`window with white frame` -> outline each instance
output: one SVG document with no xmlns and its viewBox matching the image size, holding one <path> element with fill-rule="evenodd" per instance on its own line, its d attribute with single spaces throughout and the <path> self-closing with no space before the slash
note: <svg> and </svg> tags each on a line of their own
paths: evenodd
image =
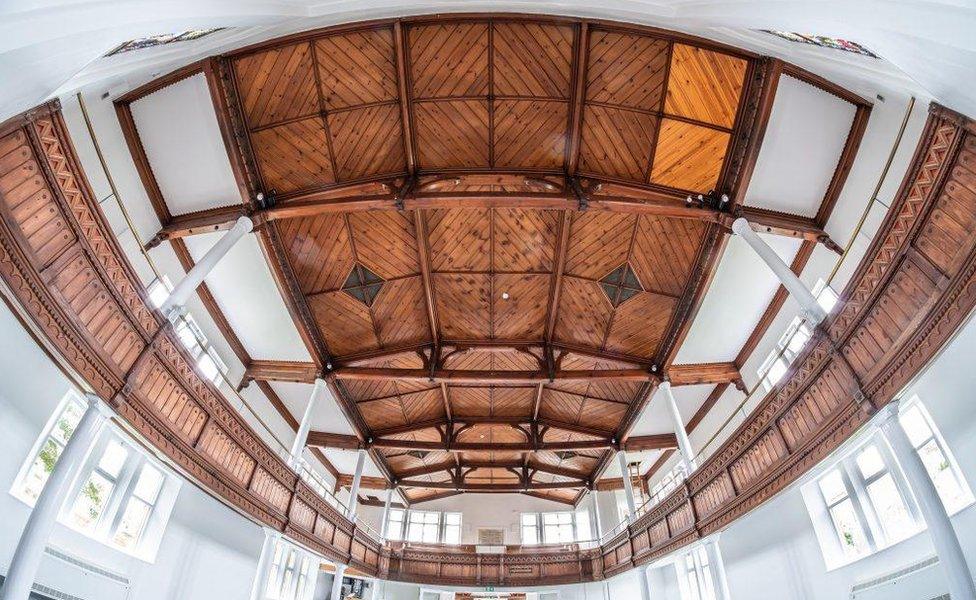
<svg viewBox="0 0 976 600">
<path fill-rule="evenodd" d="M 707 553 L 704 548 L 699 547 L 678 557 L 675 562 L 680 593 L 682 600 L 714 600 L 715 596 L 713 580 Z"/>
<path fill-rule="evenodd" d="M 451 513 L 444 513 L 444 523 L 442 541 L 446 544 L 454 544 L 456 545 L 461 543 L 461 534 L 462 514 L 457 512 Z"/>
<path fill-rule="evenodd" d="M 144 560 L 152 560 L 162 536 L 180 486 L 179 480 L 141 450 L 126 440 L 112 426 L 106 426 L 99 435 L 85 463 L 82 467 L 59 517 L 62 523 L 101 542 Z M 80 396 L 73 391 L 68 393 L 42 433 L 10 492 L 28 504 L 33 505 L 48 479 L 85 410 L 85 406 Z"/>
<path fill-rule="evenodd" d="M 773 388 L 786 373 L 789 366 L 802 350 L 813 334 L 809 324 L 805 323 L 801 317 L 795 317 L 777 342 L 776 346 L 762 363 L 758 370 L 764 388 L 767 392 Z M 838 298 L 833 289 L 826 285 L 825 281 L 820 279 L 814 287 L 813 293 L 821 307 L 829 314 L 836 305 Z"/>
<path fill-rule="evenodd" d="M 306 600 L 311 597 L 314 591 L 315 579 L 319 563 L 311 554 L 284 540 L 279 539 L 276 544 L 272 562 L 269 567 L 268 582 L 264 598 L 268 600 Z"/>
<path fill-rule="evenodd" d="M 457 512 L 447 512 L 395 509 L 391 508 L 387 517 L 387 540 L 402 540 L 410 542 L 429 543 L 460 544 L 461 536 L 462 514 Z"/>
<path fill-rule="evenodd" d="M 228 368 L 190 314 L 184 314 L 175 324 L 175 332 L 182 343 L 196 361 L 201 374 L 219 387 L 223 384 L 223 375 L 227 373 Z M 157 308 L 165 302 L 172 288 L 167 277 L 163 276 L 161 279 L 157 279 L 152 282 L 148 289 L 149 298 Z"/>
<path fill-rule="evenodd" d="M 803 487 L 803 492 L 828 568 L 838 567 L 888 547 L 922 530 L 925 526 L 910 488 L 883 435 L 876 433 L 818 477 L 816 481 Z M 916 400 L 909 403 L 900 416 L 902 424 L 923 461 L 948 511 L 952 513 L 971 503 L 973 497 L 952 456 L 921 403 Z"/>
<path fill-rule="evenodd" d="M 522 545 L 551 544 L 564 544 L 590 540 L 591 532 L 589 514 L 584 510 L 576 512 L 565 511 L 538 513 L 523 513 L 520 517 L 521 541 Z"/>
</svg>

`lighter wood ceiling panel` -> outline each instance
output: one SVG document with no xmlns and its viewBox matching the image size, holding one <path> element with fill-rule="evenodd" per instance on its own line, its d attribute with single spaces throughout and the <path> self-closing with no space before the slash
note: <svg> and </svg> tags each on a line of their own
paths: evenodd
<svg viewBox="0 0 976 600">
<path fill-rule="evenodd" d="M 708 192 L 715 188 L 720 174 L 731 135 L 721 131 L 680 121 L 665 119 L 662 125 L 655 154 L 653 169 L 650 178 L 650 182 L 670 187 L 697 192 Z"/>
<path fill-rule="evenodd" d="M 682 44 L 675 44 L 673 49 L 665 110 L 670 114 L 681 116 L 729 128 L 733 126 L 747 64 L 744 60 L 720 53 Z"/>
</svg>

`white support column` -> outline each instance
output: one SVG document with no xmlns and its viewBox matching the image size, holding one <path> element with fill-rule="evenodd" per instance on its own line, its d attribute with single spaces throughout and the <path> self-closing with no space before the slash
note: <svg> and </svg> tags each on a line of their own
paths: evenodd
<svg viewBox="0 0 976 600">
<path fill-rule="evenodd" d="M 901 425 L 898 415 L 898 401 L 894 401 L 881 410 L 879 425 L 886 437 L 917 499 L 940 563 L 947 578 L 950 596 L 954 600 L 976 600 L 976 588 L 958 538 L 954 530 L 948 514 L 936 489 L 921 459 Z"/>
<path fill-rule="evenodd" d="M 263 600 L 266 596 L 268 584 L 268 580 L 276 546 L 281 536 L 280 532 L 267 528 L 263 528 L 265 536 L 258 562 L 255 577 L 252 583 L 252 588 L 250 596 L 250 600 Z"/>
<path fill-rule="evenodd" d="M 109 408 L 94 394 L 87 394 L 88 407 L 64 448 L 55 466 L 36 501 L 21 535 L 10 565 L 5 582 L 0 590 L 0 600 L 27 600 L 43 556 L 43 552 L 62 507 L 66 500 L 79 469 L 83 464 L 102 426 L 111 413 Z"/>
<path fill-rule="evenodd" d="M 347 567 L 346 565 L 337 564 L 335 567 L 334 579 L 330 596 L 330 600 L 343 600 L 342 595 L 342 581 L 344 573 Z"/>
<path fill-rule="evenodd" d="M 758 235 L 751 227 L 747 220 L 740 217 L 735 220 L 732 225 L 733 232 L 741 236 L 752 248 L 774 273 L 789 293 L 801 305 L 801 311 L 812 328 L 816 326 L 826 318 L 826 312 L 818 303 L 816 298 L 806 286 L 790 268 Z"/>
<path fill-rule="evenodd" d="M 716 600 L 731 600 L 731 595 L 729 591 L 724 562 L 718 542 L 717 536 L 706 541 L 704 545 L 710 568 Z"/>
<path fill-rule="evenodd" d="M 636 517 L 636 506 L 632 481 L 630 477 L 626 455 L 625 451 L 618 451 L 617 456 L 618 464 L 621 472 L 626 501 L 629 513 L 628 521 L 633 521 Z"/>
<path fill-rule="evenodd" d="M 600 510 L 599 493 L 595 488 L 589 492 L 593 498 L 593 507 L 595 515 L 595 521 L 597 537 L 598 540 L 602 538 L 605 529 Z"/>
<path fill-rule="evenodd" d="M 355 514 L 358 503 L 358 494 L 367 451 L 361 448 L 358 452 L 357 464 L 350 490 L 350 498 L 347 515 L 352 521 L 355 517 Z"/>
<path fill-rule="evenodd" d="M 388 530 L 389 513 L 393 496 L 395 491 L 395 487 L 391 487 L 387 489 L 387 495 L 385 500 L 382 518 L 380 537 L 382 541 L 386 541 Z"/>
<path fill-rule="evenodd" d="M 648 577 L 646 567 L 641 566 L 636 568 L 638 583 L 640 590 L 642 600 L 651 600 Z"/>
<path fill-rule="evenodd" d="M 204 255 L 175 287 L 160 309 L 167 318 L 171 318 L 173 311 L 182 308 L 206 277 L 219 262 L 241 238 L 252 230 L 253 224 L 249 217 L 241 216 L 230 230 Z"/>
<path fill-rule="evenodd" d="M 671 385 L 669 381 L 665 381 L 660 384 L 659 388 L 663 391 L 672 420 L 679 449 L 685 463 L 687 474 L 689 474 L 697 468 L 697 461 L 680 412 L 672 392 Z"/>
<path fill-rule="evenodd" d="M 310 430 L 312 413 L 319 400 L 327 391 L 327 384 L 322 378 L 316 378 L 314 386 L 295 437 L 291 450 L 289 463 L 291 467 L 297 471 L 300 467 L 302 458 L 308 435 Z"/>
</svg>

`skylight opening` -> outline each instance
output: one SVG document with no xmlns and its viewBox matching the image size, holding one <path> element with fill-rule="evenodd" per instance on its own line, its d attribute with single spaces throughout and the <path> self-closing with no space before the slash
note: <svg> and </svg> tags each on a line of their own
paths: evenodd
<svg viewBox="0 0 976 600">
<path fill-rule="evenodd" d="M 179 42 L 191 41 L 200 39 L 225 28 L 212 28 L 208 29 L 194 29 L 176 33 L 160 34 L 143 38 L 139 38 L 125 42 L 109 52 L 104 56 L 108 57 L 128 52 L 161 46 Z"/>
<path fill-rule="evenodd" d="M 791 42 L 800 43 L 816 46 L 823 48 L 833 49 L 875 58 L 879 58 L 877 55 L 862 45 L 848 40 L 826 36 L 802 34 L 801 33 L 775 30 L 761 30 L 761 31 Z"/>
</svg>

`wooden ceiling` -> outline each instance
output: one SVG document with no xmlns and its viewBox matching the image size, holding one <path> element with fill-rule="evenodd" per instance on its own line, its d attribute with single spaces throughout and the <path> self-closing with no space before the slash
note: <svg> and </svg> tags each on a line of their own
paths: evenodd
<svg viewBox="0 0 976 600">
<path fill-rule="evenodd" d="M 318 373 L 325 375 L 358 434 L 353 438 L 314 431 L 309 445 L 369 448 L 380 465 L 413 502 L 463 491 L 517 491 L 572 503 L 603 472 L 616 448 L 673 448 L 674 435 L 629 437 L 631 428 L 663 374 L 686 383 L 736 381 L 735 365 L 671 366 L 713 270 L 748 172 L 758 152 L 757 114 L 766 94 L 760 61 L 745 53 L 671 32 L 592 21 L 507 15 L 431 16 L 347 26 L 279 39 L 204 62 L 234 170 L 273 271 L 315 364 L 251 362 L 249 378 L 307 381 Z M 224 226 L 232 209 L 170 218 L 154 243 Z M 815 240 L 820 228 L 784 215 L 758 215 L 789 234 Z"/>
</svg>

